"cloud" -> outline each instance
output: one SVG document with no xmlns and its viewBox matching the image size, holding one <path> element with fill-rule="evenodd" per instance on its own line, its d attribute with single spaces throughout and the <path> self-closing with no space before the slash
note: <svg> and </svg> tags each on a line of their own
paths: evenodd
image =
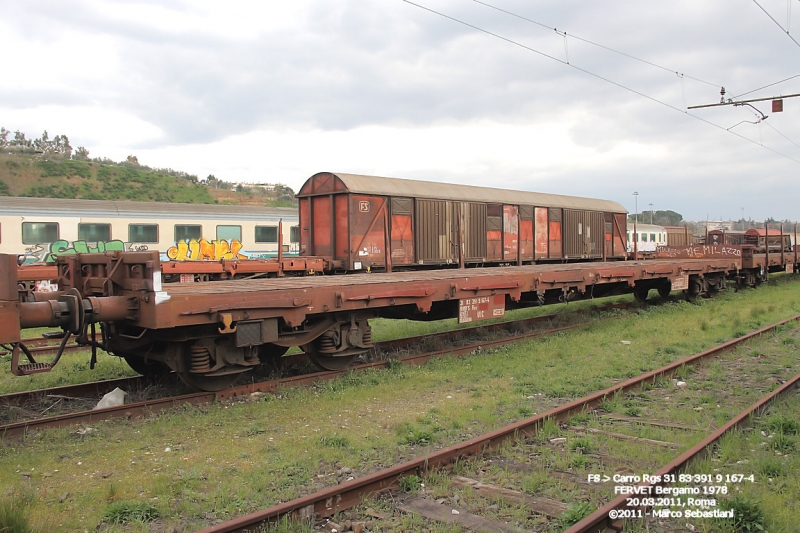
<svg viewBox="0 0 800 533">
<path fill-rule="evenodd" d="M 83 1 L 66 3 L 18 2 L 0 6 L 0 30 L 8 37 L 0 89 L 0 115 L 6 128 L 65 133 L 97 155 L 121 158 L 135 150 L 144 163 L 229 179 L 299 181 L 322 169 L 507 186 L 627 200 L 634 186 L 660 206 L 700 217 L 718 197 L 727 203 L 760 202 L 755 212 L 800 218 L 786 199 L 800 194 L 795 178 L 797 163 L 757 145 L 761 144 L 800 161 L 800 131 L 795 101 L 760 125 L 742 123 L 730 129 L 746 141 L 725 130 L 757 115 L 743 106 L 682 112 L 686 106 L 717 101 L 721 85 L 733 96 L 795 74 L 798 48 L 754 5 L 731 10 L 723 3 L 679 1 L 661 5 L 624 0 L 612 3 L 557 1 L 532 4 L 521 0 L 491 0 L 502 8 L 568 33 L 564 35 L 479 4 L 460 0 L 418 0 L 422 4 L 514 42 L 501 39 L 400 1 L 383 2 L 303 0 L 289 3 L 185 1 Z M 764 0 L 765 8 L 785 18 L 785 6 L 775 0 Z M 776 181 L 786 187 L 775 201 L 764 200 Z M 797 80 L 773 90 L 797 93 Z M 800 9 L 786 25 L 800 28 Z M 658 68 L 627 56 L 636 56 L 665 68 Z M 776 95 L 768 88 L 752 96 Z M 628 55 L 589 44 L 583 38 Z"/>
</svg>

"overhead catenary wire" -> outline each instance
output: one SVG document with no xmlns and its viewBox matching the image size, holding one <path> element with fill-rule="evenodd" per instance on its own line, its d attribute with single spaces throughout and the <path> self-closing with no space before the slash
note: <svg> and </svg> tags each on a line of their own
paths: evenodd
<svg viewBox="0 0 800 533">
<path fill-rule="evenodd" d="M 409 0 L 400 0 L 403 2 L 423 10 L 465 26 L 541 56 L 577 70 L 605 82 L 678 112 L 749 142 L 799 164 L 800 160 L 764 145 L 756 141 L 696 115 L 691 114 L 687 110 L 679 108 L 627 86 L 541 51 L 514 40 L 454 17 L 428 7 Z"/>
<path fill-rule="evenodd" d="M 791 143 L 800 148 L 800 144 L 797 143 L 785 135 L 768 122 L 766 122 L 762 121 L 762 123 L 768 126 Z"/>
<path fill-rule="evenodd" d="M 747 92 L 740 94 L 736 96 L 732 97 L 733 100 L 760 90 L 771 87 L 798 77 L 800 77 L 800 73 L 776 82 L 769 84 Z"/>
<path fill-rule="evenodd" d="M 668 72 L 675 74 L 679 77 L 688 79 L 719 88 L 722 84 L 709 82 L 657 64 L 652 62 L 612 48 L 572 34 L 568 34 L 571 38 L 603 49 L 643 63 Z M 553 31 L 561 35 L 566 39 L 567 33 L 556 28 L 496 6 L 479 0 L 472 0 L 474 2 L 514 17 Z"/>
<path fill-rule="evenodd" d="M 757 0 L 753 0 L 756 5 L 780 28 L 798 47 L 800 47 L 800 43 L 792 37 L 788 30 L 783 28 L 780 23 L 776 21 L 769 12 L 761 6 Z"/>
</svg>

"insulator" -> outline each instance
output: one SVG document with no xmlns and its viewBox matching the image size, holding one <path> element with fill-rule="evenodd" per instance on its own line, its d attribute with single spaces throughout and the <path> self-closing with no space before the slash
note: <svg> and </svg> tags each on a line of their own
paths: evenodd
<svg viewBox="0 0 800 533">
<path fill-rule="evenodd" d="M 192 346 L 190 352 L 190 371 L 194 373 L 200 373 L 207 372 L 211 369 L 210 361 L 211 357 L 208 348 L 200 346 Z"/>
</svg>

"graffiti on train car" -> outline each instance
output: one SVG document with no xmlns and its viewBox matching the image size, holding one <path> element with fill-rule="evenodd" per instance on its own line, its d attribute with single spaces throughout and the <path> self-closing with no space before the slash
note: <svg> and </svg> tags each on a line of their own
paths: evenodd
<svg viewBox="0 0 800 533">
<path fill-rule="evenodd" d="M 39 262 L 54 262 L 56 257 L 60 255 L 67 255 L 81 253 L 102 253 L 108 251 L 147 251 L 147 245 L 139 243 L 126 243 L 120 240 L 89 242 L 83 240 L 69 241 L 63 239 L 49 243 L 39 243 L 26 247 L 24 264 Z"/>
<path fill-rule="evenodd" d="M 199 240 L 193 239 L 187 241 L 180 241 L 168 249 L 166 254 L 169 259 L 177 261 L 194 260 L 246 259 L 248 256 L 240 253 L 242 246 L 241 242 L 234 238 L 229 241 L 222 239 L 210 241 L 210 242 L 203 238 Z"/>
<path fill-rule="evenodd" d="M 660 258 L 689 258 L 696 259 L 716 257 L 733 257 L 738 258 L 742 257 L 742 252 L 741 248 L 731 246 L 713 245 L 693 245 L 691 246 L 658 246 L 656 252 L 656 256 Z"/>
</svg>

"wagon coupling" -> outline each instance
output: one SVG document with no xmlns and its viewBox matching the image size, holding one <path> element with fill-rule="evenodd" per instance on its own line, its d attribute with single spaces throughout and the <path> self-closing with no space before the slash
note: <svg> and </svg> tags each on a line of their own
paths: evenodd
<svg viewBox="0 0 800 533">
<path fill-rule="evenodd" d="M 20 341 L 12 343 L 12 374 L 19 376 L 51 371 L 60 359 L 71 336 L 76 335 L 80 344 L 92 344 L 94 350 L 97 346 L 94 340 L 89 341 L 86 332 L 87 325 L 102 321 L 122 320 L 129 315 L 132 300 L 124 296 L 100 298 L 82 298 L 78 290 L 73 288 L 55 299 L 38 302 L 20 302 L 19 307 L 19 320 L 21 328 L 36 327 L 59 327 L 63 329 L 62 340 L 58 350 L 52 361 L 48 363 L 37 362 L 28 348 Z M 20 364 L 20 351 L 27 358 L 28 363 Z"/>
</svg>

